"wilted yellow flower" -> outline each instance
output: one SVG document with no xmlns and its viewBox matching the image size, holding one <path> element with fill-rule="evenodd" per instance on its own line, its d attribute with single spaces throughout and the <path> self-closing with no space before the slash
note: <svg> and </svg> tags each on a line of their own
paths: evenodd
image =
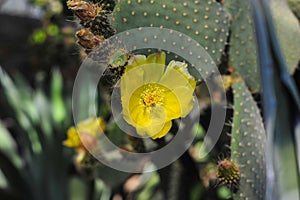
<svg viewBox="0 0 300 200">
<path fill-rule="evenodd" d="M 89 29 L 85 28 L 76 32 L 76 36 L 78 40 L 77 39 L 77 43 L 83 47 L 88 50 L 90 50 L 94 48 L 103 41 L 103 36 L 95 35 L 89 30 Z"/>
<path fill-rule="evenodd" d="M 172 126 L 171 120 L 186 116 L 191 110 L 193 106 L 193 94 L 196 84 L 195 79 L 187 72 L 187 64 L 181 62 L 171 61 L 166 68 L 165 65 L 166 56 L 164 52 L 160 52 L 146 57 L 142 55 L 133 56 L 129 61 L 129 65 L 125 67 L 125 72 L 121 78 L 120 83 L 121 91 L 122 111 L 124 120 L 128 123 L 136 128 L 137 133 L 143 136 L 149 135 L 153 139 L 160 138 L 166 135 Z"/>
<path fill-rule="evenodd" d="M 84 148 L 84 146 L 91 146 L 96 144 L 97 138 L 98 137 L 105 131 L 105 124 L 102 118 L 90 118 L 86 120 L 78 123 L 77 128 L 73 127 L 69 127 L 67 134 L 67 138 L 63 143 L 65 146 L 75 148 Z"/>
<path fill-rule="evenodd" d="M 86 22 L 87 21 L 94 19 L 101 9 L 97 4 L 95 4 L 80 0 L 68 0 L 67 3 L 68 8 L 74 11 L 74 14 L 81 20 Z"/>
</svg>

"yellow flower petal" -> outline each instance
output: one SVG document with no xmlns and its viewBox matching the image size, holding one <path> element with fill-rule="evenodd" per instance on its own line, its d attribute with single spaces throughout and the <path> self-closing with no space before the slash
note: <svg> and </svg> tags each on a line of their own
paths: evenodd
<svg viewBox="0 0 300 200">
<path fill-rule="evenodd" d="M 171 128 L 172 124 L 172 123 L 173 122 L 169 121 L 165 123 L 163 129 L 162 127 L 161 131 L 151 137 L 153 139 L 155 139 L 163 137 L 168 133 Z"/>
<path fill-rule="evenodd" d="M 164 123 L 167 119 L 167 115 L 165 107 L 162 105 L 156 105 L 152 107 L 150 111 L 150 119 L 151 117 L 152 121 L 157 120 L 159 124 L 163 122 Z"/>
<path fill-rule="evenodd" d="M 165 65 L 166 60 L 166 56 L 165 52 L 160 51 L 160 52 L 149 55 L 146 60 L 147 60 L 147 63 L 155 63 L 163 65 Z"/>
<path fill-rule="evenodd" d="M 166 125 L 168 125 L 166 121 L 162 121 L 158 119 L 153 119 L 149 125 L 147 126 L 136 126 L 136 130 L 139 135 L 144 136 L 148 135 L 149 136 L 153 138 L 154 137 L 156 138 L 157 135 L 162 135 L 164 133 L 166 134 L 169 130 L 170 128 L 170 126 L 168 130 L 166 130 Z"/>
<path fill-rule="evenodd" d="M 165 65 L 164 67 L 164 65 L 152 63 L 153 64 L 144 64 L 139 67 L 134 68 L 127 72 L 122 75 L 120 82 L 122 97 L 130 97 L 134 91 L 145 84 L 150 83 L 157 83 L 161 78 L 164 72 Z"/>
<path fill-rule="evenodd" d="M 126 67 L 124 71 L 125 73 L 138 66 L 142 65 L 146 63 L 146 56 L 142 55 L 135 55 L 133 56 L 132 56 L 128 62 L 130 63 L 126 66 Z"/>
<path fill-rule="evenodd" d="M 160 80 L 163 74 L 165 69 L 165 65 L 154 63 L 150 64 L 146 64 L 140 67 L 144 71 L 143 78 L 143 82 L 144 84 L 151 83 L 158 83 Z"/>
<path fill-rule="evenodd" d="M 160 132 L 163 128 L 166 121 L 167 121 L 166 118 L 165 108 L 162 106 L 156 105 L 158 106 L 155 106 L 148 111 L 146 115 L 142 115 L 141 113 L 136 115 L 137 117 L 135 123 L 136 121 L 136 125 L 135 126 L 138 134 L 144 136 L 146 135 L 151 136 L 155 135 Z M 134 110 L 137 111 L 138 109 Z M 134 113 L 136 112 L 131 112 Z"/>
<path fill-rule="evenodd" d="M 67 138 L 64 142 L 63 140 L 63 145 L 69 147 L 73 148 L 77 148 L 81 146 L 81 144 L 79 136 L 76 129 L 74 128 L 76 127 L 72 127 L 68 129 L 67 134 Z"/>
<path fill-rule="evenodd" d="M 139 67 L 134 69 L 133 69 L 123 74 L 123 75 L 121 78 L 120 83 L 121 95 L 123 99 L 129 101 L 130 98 L 133 93 L 136 90 L 145 83 L 144 82 L 143 76 L 144 78 L 144 72 L 143 68 Z"/>
<path fill-rule="evenodd" d="M 177 97 L 181 97 L 177 99 L 179 99 L 179 103 L 181 107 L 182 108 L 180 117 L 185 117 L 192 109 L 194 105 L 193 97 L 193 93 L 194 91 L 191 87 L 185 86 L 181 86 L 176 88 L 175 88 L 172 92 L 176 94 Z"/>
<path fill-rule="evenodd" d="M 104 123 L 104 121 L 99 119 L 99 118 L 97 119 L 93 117 L 86 120 L 79 122 L 77 126 L 77 131 L 80 133 L 86 133 L 91 135 L 95 137 L 96 137 L 100 136 L 103 132 L 105 130 L 101 129 L 106 126 L 105 125 L 99 123 Z"/>
<path fill-rule="evenodd" d="M 163 85 L 171 90 L 175 89 L 176 87 L 181 86 L 190 85 L 190 82 L 192 82 L 192 78 L 190 81 L 190 77 L 187 76 L 180 68 L 173 65 L 174 64 L 169 64 L 167 67 L 166 71 L 159 82 L 159 83 Z M 194 85 L 191 85 L 191 87 L 194 87 Z"/>
<path fill-rule="evenodd" d="M 63 140 L 63 145 L 74 148 L 81 148 L 82 146 L 82 142 L 79 136 L 86 135 L 88 135 L 93 138 L 96 138 L 103 134 L 103 130 L 104 132 L 106 127 L 104 120 L 100 117 L 101 118 L 90 118 L 86 120 L 82 121 L 78 123 L 77 128 L 73 127 L 69 128 L 67 132 L 67 138 L 64 142 Z"/>
<path fill-rule="evenodd" d="M 182 106 L 181 106 L 179 101 L 175 93 L 171 91 L 170 91 L 166 93 L 164 101 L 164 107 L 166 110 L 167 116 L 167 120 L 170 120 L 175 119 L 180 117 L 182 112 L 181 109 Z"/>
<path fill-rule="evenodd" d="M 136 106 L 131 107 L 130 111 L 129 109 L 130 115 L 130 117 L 133 123 L 130 124 L 136 126 L 136 125 L 143 126 L 148 126 L 151 121 L 149 110 L 148 109 L 141 105 L 137 105 L 139 106 L 134 107 Z"/>
<path fill-rule="evenodd" d="M 102 117 L 98 117 L 100 118 L 97 118 L 98 123 L 103 132 L 106 130 L 106 124 L 103 118 Z"/>
</svg>

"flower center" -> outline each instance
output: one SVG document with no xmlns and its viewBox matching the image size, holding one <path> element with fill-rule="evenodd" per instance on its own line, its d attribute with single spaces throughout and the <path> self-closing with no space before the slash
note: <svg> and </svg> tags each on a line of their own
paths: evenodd
<svg viewBox="0 0 300 200">
<path fill-rule="evenodd" d="M 152 107 L 158 104 L 160 105 L 163 103 L 164 95 L 165 90 L 161 87 L 160 87 L 156 84 L 148 84 L 144 86 L 144 89 L 142 93 L 141 92 L 141 97 L 142 103 L 148 107 Z"/>
</svg>

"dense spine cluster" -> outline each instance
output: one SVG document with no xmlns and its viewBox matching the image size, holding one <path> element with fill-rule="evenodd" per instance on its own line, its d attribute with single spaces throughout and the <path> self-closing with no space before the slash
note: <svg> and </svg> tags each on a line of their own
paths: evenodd
<svg viewBox="0 0 300 200">
<path fill-rule="evenodd" d="M 78 0 L 68 0 L 67 3 L 68 8 L 74 11 L 75 16 L 80 20 L 80 23 L 84 28 L 76 33 L 78 40 L 77 42 L 83 47 L 89 50 L 93 49 L 96 46 L 104 40 L 102 39 L 108 38 L 116 32 L 111 27 L 109 18 L 115 4 L 114 1 L 110 0 L 107 1 L 103 0 L 90 2 Z"/>
<path fill-rule="evenodd" d="M 234 163 L 234 161 L 227 159 L 225 159 L 218 162 L 217 175 L 218 180 L 223 184 L 227 185 L 231 188 L 237 188 L 239 181 L 240 177 L 239 166 Z"/>
</svg>

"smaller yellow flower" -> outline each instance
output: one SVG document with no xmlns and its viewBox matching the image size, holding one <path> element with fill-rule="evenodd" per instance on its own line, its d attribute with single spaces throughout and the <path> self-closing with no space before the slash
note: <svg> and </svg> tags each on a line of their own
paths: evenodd
<svg viewBox="0 0 300 200">
<path fill-rule="evenodd" d="M 166 135 L 172 126 L 171 120 L 186 116 L 191 110 L 193 106 L 193 94 L 196 84 L 195 79 L 187 72 L 187 64 L 181 62 L 171 61 L 166 68 L 165 64 L 166 56 L 164 52 L 161 52 L 149 55 L 148 57 L 141 55 L 135 55 L 129 61 L 129 65 L 125 67 L 125 72 L 121 78 L 120 84 L 121 90 L 122 112 L 124 120 L 131 125 L 135 127 L 138 134 L 143 136 L 148 135 L 153 139 L 160 138 Z"/>
<path fill-rule="evenodd" d="M 81 142 L 78 134 L 76 129 L 74 128 L 76 127 L 70 127 L 67 132 L 67 140 L 63 141 L 63 145 L 67 146 L 68 147 L 75 148 L 79 148 L 81 146 Z"/>
<path fill-rule="evenodd" d="M 91 144 L 93 140 L 96 141 L 97 137 L 101 136 L 102 135 L 106 128 L 104 121 L 101 117 L 99 118 L 90 118 L 84 121 L 79 122 L 76 129 L 75 127 L 70 127 L 67 132 L 67 138 L 64 142 L 63 140 L 63 145 L 73 148 L 84 148 L 83 143 L 84 145 Z"/>
</svg>

